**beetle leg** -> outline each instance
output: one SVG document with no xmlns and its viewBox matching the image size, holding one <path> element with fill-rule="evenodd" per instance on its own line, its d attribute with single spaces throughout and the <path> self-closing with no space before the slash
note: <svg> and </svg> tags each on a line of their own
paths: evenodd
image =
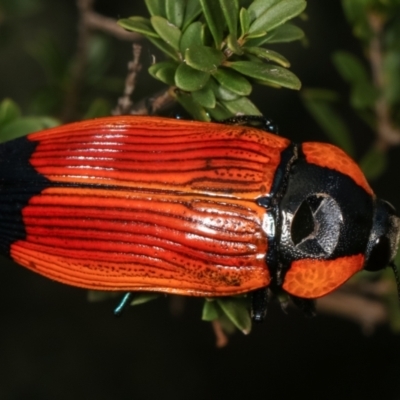
<svg viewBox="0 0 400 400">
<path fill-rule="evenodd" d="M 253 322 L 263 322 L 265 318 L 267 313 L 268 299 L 268 288 L 262 288 L 252 292 L 252 305 L 251 314 Z"/>
<path fill-rule="evenodd" d="M 131 292 L 127 292 L 122 298 L 117 306 L 114 310 L 114 315 L 118 317 L 119 317 L 128 305 L 132 299 L 133 295 L 133 293 Z"/>
<path fill-rule="evenodd" d="M 313 299 L 307 299 L 301 298 L 294 296 L 290 296 L 294 304 L 303 312 L 306 317 L 315 317 L 316 315 L 316 301 Z"/>
<path fill-rule="evenodd" d="M 253 127 L 261 129 L 267 132 L 272 133 L 278 134 L 278 126 L 270 119 L 263 116 L 255 115 L 243 115 L 234 117 L 220 121 L 217 122 L 230 125 L 235 125 Z"/>
</svg>

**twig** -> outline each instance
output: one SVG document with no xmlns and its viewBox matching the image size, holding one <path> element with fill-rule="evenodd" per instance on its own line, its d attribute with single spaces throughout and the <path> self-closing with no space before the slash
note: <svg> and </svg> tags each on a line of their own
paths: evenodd
<svg viewBox="0 0 400 400">
<path fill-rule="evenodd" d="M 105 32 L 121 40 L 132 41 L 138 41 L 143 39 L 143 35 L 133 32 L 129 32 L 125 30 L 118 25 L 116 20 L 99 14 L 93 11 L 88 11 L 86 15 L 86 22 L 88 27 L 94 30 L 97 30 Z"/>
<path fill-rule="evenodd" d="M 385 306 L 380 301 L 364 297 L 357 293 L 347 293 L 338 289 L 337 291 L 328 296 L 319 299 L 317 303 L 317 311 L 337 315 L 351 320 L 361 325 L 365 333 L 368 334 L 372 333 L 378 325 L 386 323 L 388 319 L 388 314 Z"/>
<path fill-rule="evenodd" d="M 133 44 L 133 60 L 128 63 L 128 74 L 125 81 L 124 95 L 118 99 L 118 103 L 112 114 L 115 115 L 129 114 L 131 110 L 133 103 L 131 99 L 131 96 L 135 88 L 138 73 L 139 73 L 142 67 L 139 61 L 141 52 L 141 46 L 137 44 Z"/>
<path fill-rule="evenodd" d="M 220 348 L 224 347 L 228 344 L 228 340 L 229 341 L 227 336 L 224 332 L 218 319 L 212 321 L 212 325 L 216 339 L 216 347 Z"/>
<path fill-rule="evenodd" d="M 87 15 L 91 10 L 93 6 L 94 0 L 77 0 L 77 5 L 80 16 L 78 27 L 78 38 L 76 52 L 73 60 L 73 64 L 71 72 L 71 80 L 65 99 L 64 107 L 61 118 L 65 122 L 75 119 L 77 105 L 84 77 L 84 73 L 87 61 L 87 57 L 88 45 L 90 37 L 90 29 L 87 23 Z"/>
<path fill-rule="evenodd" d="M 133 106 L 130 113 L 133 115 L 138 115 L 157 114 L 170 108 L 176 103 L 175 97 L 172 95 L 174 88 L 167 88 L 151 96 L 145 98 L 141 100 Z"/>
<path fill-rule="evenodd" d="M 369 57 L 371 65 L 373 80 L 375 87 L 381 92 L 384 86 L 383 69 L 382 33 L 384 21 L 377 13 L 370 13 L 368 16 L 370 25 L 374 35 L 370 43 L 369 52 Z M 378 138 L 375 147 L 383 151 L 387 150 L 390 147 L 400 144 L 400 130 L 396 128 L 391 120 L 389 105 L 382 94 L 375 103 L 375 111 L 377 118 L 377 128 Z"/>
</svg>

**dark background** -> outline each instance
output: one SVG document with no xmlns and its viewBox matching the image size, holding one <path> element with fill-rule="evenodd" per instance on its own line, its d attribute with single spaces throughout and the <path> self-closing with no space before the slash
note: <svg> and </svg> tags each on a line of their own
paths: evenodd
<svg viewBox="0 0 400 400">
<path fill-rule="evenodd" d="M 225 349 L 216 349 L 211 325 L 200 320 L 202 303 L 201 299 L 188 299 L 182 314 L 178 317 L 171 314 L 169 297 L 139 307 L 131 308 L 119 319 L 112 317 L 113 302 L 91 304 L 86 301 L 86 291 L 49 281 L 11 263 L 2 260 L 0 271 L 0 400 L 39 399 L 98 399 L 223 399 L 262 398 L 277 399 L 296 398 L 319 399 L 400 399 L 400 337 L 391 333 L 387 326 L 380 327 L 370 336 L 365 336 L 358 325 L 338 318 L 321 315 L 313 319 L 307 319 L 293 309 L 286 316 L 276 307 L 271 308 L 266 324 L 255 326 L 249 337 L 236 332 Z M 0 48 L 0 98 L 11 97 L 25 109 L 34 93 L 44 84 L 45 77 L 42 70 L 25 49 L 28 42 L 34 40 L 41 30 L 48 29 L 61 44 L 66 54 L 73 54 L 76 37 L 77 12 L 73 1 L 42 0 L 43 7 L 29 18 L 13 20 L 19 34 Z M 325 87 L 339 90 L 346 100 L 347 88 L 335 71 L 330 60 L 330 54 L 336 49 L 346 49 L 362 56 L 362 51 L 345 21 L 339 0 L 310 0 L 307 12 L 309 20 L 301 23 L 308 36 L 309 44 L 305 49 L 299 43 L 279 47 L 292 63 L 292 69 L 301 79 L 305 87 Z M 301 104 L 298 93 L 261 87 L 256 89 L 253 99 L 263 112 L 277 121 L 282 134 L 297 141 L 326 140 L 318 127 Z M 371 185 L 380 196 L 389 200 L 399 209 L 398 177 L 400 148 L 390 150 L 390 164 L 386 173 Z M 139 1 L 104 0 L 96 2 L 96 10 L 114 19 L 140 13 Z M 347 111 L 344 99 L 342 110 L 347 117 L 354 134 L 358 158 L 364 153 L 373 140 L 373 134 Z M 112 73 L 125 77 L 127 61 L 131 58 L 130 44 L 114 41 L 114 57 Z M 143 71 L 135 95 L 136 99 L 153 92 L 156 86 Z M 143 63 L 149 63 L 152 49 L 145 44 Z"/>
</svg>

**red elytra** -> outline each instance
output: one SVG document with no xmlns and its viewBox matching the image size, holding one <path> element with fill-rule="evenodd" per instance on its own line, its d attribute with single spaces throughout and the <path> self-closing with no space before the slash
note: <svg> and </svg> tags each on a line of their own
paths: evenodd
<svg viewBox="0 0 400 400">
<path fill-rule="evenodd" d="M 287 139 L 254 127 L 178 120 L 157 117 L 121 116 L 84 121 L 49 129 L 0 145 L 1 163 L 0 182 L 3 195 L 0 201 L 1 252 L 27 268 L 57 281 L 84 288 L 121 291 L 155 291 L 195 296 L 229 296 L 269 287 L 302 298 L 317 298 L 331 292 L 364 267 L 368 269 L 384 268 L 392 259 L 398 243 L 398 218 L 386 203 L 376 198 L 357 164 L 336 146 L 320 143 L 293 144 Z M 377 267 L 369 265 L 377 245 L 384 242 L 383 258 Z"/>
</svg>

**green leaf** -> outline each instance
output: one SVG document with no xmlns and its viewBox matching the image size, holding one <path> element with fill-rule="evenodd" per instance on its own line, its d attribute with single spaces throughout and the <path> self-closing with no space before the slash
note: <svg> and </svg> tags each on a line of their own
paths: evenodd
<svg viewBox="0 0 400 400">
<path fill-rule="evenodd" d="M 201 23 L 197 21 L 189 25 L 183 33 L 181 37 L 180 46 L 180 50 L 182 54 L 185 54 L 186 49 L 187 49 L 192 46 L 195 46 L 202 45 L 202 25 Z"/>
<path fill-rule="evenodd" d="M 110 103 L 106 100 L 102 98 L 97 98 L 90 104 L 89 108 L 85 114 L 83 118 L 84 119 L 89 119 L 96 118 L 104 116 L 109 116 L 111 113 L 111 107 Z"/>
<path fill-rule="evenodd" d="M 0 130 L 0 142 L 4 142 L 41 130 L 59 125 L 59 121 L 55 119 L 48 117 L 23 117 L 12 121 L 9 123 Z"/>
<path fill-rule="evenodd" d="M 206 108 L 214 108 L 216 104 L 216 100 L 215 95 L 213 91 L 210 86 L 212 85 L 206 85 L 204 88 L 197 91 L 192 92 L 193 99 L 202 106 Z"/>
<path fill-rule="evenodd" d="M 221 104 L 217 102 L 215 107 L 212 109 L 207 109 L 207 110 L 213 119 L 217 121 L 221 121 L 229 118 L 235 116 Z"/>
<path fill-rule="evenodd" d="M 161 39 L 156 39 L 152 37 L 148 37 L 148 40 L 161 50 L 163 52 L 175 60 L 179 60 L 179 57 L 177 52 L 169 45 Z"/>
<path fill-rule="evenodd" d="M 225 58 L 224 54 L 220 51 L 210 47 L 196 45 L 188 48 L 185 52 L 185 62 L 190 66 L 195 69 L 205 72 L 212 73 L 216 71 L 219 65 L 221 65 Z"/>
<path fill-rule="evenodd" d="M 216 88 L 214 88 L 214 93 L 217 99 L 221 100 L 230 101 L 238 99 L 241 96 L 227 89 L 220 85 L 216 85 Z"/>
<path fill-rule="evenodd" d="M 373 86 L 371 82 L 366 81 L 356 85 L 352 88 L 350 100 L 352 106 L 355 108 L 360 110 L 365 109 L 370 109 L 374 106 L 379 95 L 379 91 Z"/>
<path fill-rule="evenodd" d="M 201 14 L 202 10 L 201 5 L 199 0 L 187 0 L 186 9 L 183 25 L 183 29 L 184 31 L 189 24 L 190 24 Z"/>
<path fill-rule="evenodd" d="M 379 178 L 383 174 L 387 167 L 387 155 L 377 149 L 373 148 L 365 154 L 362 158 L 359 164 L 367 179 L 372 180 Z"/>
<path fill-rule="evenodd" d="M 135 293 L 133 297 L 133 299 L 130 303 L 130 306 L 135 306 L 144 304 L 156 299 L 160 297 L 160 294 L 158 293 Z"/>
<path fill-rule="evenodd" d="M 210 74 L 205 72 L 194 69 L 187 65 L 182 62 L 177 69 L 175 75 L 175 83 L 177 87 L 185 91 L 189 92 L 199 90 L 205 86 L 209 79 Z"/>
<path fill-rule="evenodd" d="M 245 47 L 243 50 L 247 53 L 252 54 L 262 59 L 264 59 L 268 61 L 272 61 L 286 68 L 290 67 L 290 62 L 282 55 L 274 51 L 259 47 Z"/>
<path fill-rule="evenodd" d="M 303 96 L 304 104 L 316 121 L 321 127 L 330 140 L 344 150 L 350 155 L 354 155 L 354 147 L 352 141 L 350 132 L 344 120 L 339 116 L 328 102 L 315 99 L 307 98 L 307 95 Z"/>
<path fill-rule="evenodd" d="M 131 17 L 127 19 L 121 19 L 117 21 L 118 25 L 129 31 L 133 31 L 144 35 L 147 37 L 159 38 L 159 35 L 155 31 L 152 26 L 150 20 L 142 17 Z"/>
<path fill-rule="evenodd" d="M 301 86 L 300 80 L 291 72 L 281 67 L 277 66 L 273 66 L 266 64 L 257 63 L 250 61 L 238 61 L 224 64 L 231 68 L 245 75 L 263 82 L 281 86 L 292 89 L 299 90 Z"/>
<path fill-rule="evenodd" d="M 219 0 L 220 5 L 228 27 L 231 36 L 235 39 L 237 38 L 237 27 L 238 23 L 239 5 L 237 0 Z"/>
<path fill-rule="evenodd" d="M 354 108 L 359 109 L 371 108 L 375 103 L 378 97 L 379 93 L 377 89 L 373 85 L 366 69 L 359 59 L 348 52 L 340 51 L 333 54 L 333 61 L 337 69 L 345 81 L 346 80 L 351 86 L 351 103 Z"/>
<path fill-rule="evenodd" d="M 249 311 L 248 307 L 248 303 L 247 299 L 239 298 L 232 298 L 229 297 L 225 298 L 219 298 L 216 300 L 221 308 L 232 323 L 240 330 L 245 334 L 250 333 L 251 329 L 251 320 Z"/>
<path fill-rule="evenodd" d="M 196 120 L 210 122 L 210 116 L 203 107 L 194 100 L 191 94 L 181 92 L 177 91 L 175 95 L 178 101 L 185 110 Z"/>
<path fill-rule="evenodd" d="M 235 37 L 230 34 L 229 34 L 227 38 L 227 44 L 228 48 L 232 51 L 232 53 L 239 55 L 242 55 L 244 52 L 238 41 Z"/>
<path fill-rule="evenodd" d="M 252 2 L 248 8 L 248 12 L 250 20 L 250 22 L 253 22 L 274 5 L 280 1 L 281 0 L 256 0 Z"/>
<path fill-rule="evenodd" d="M 153 65 L 149 67 L 148 71 L 153 77 L 159 80 L 168 85 L 173 86 L 175 85 L 175 76 L 176 70 L 180 64 L 178 62 L 170 61 L 165 61 Z"/>
<path fill-rule="evenodd" d="M 166 17 L 165 8 L 165 0 L 145 0 L 146 5 L 152 17 L 153 16 L 157 16 Z"/>
<path fill-rule="evenodd" d="M 166 15 L 168 20 L 177 27 L 179 28 L 182 26 L 185 12 L 185 0 L 165 0 L 166 4 Z"/>
<path fill-rule="evenodd" d="M 178 28 L 166 19 L 162 17 L 157 16 L 153 16 L 151 19 L 151 23 L 153 27 L 160 37 L 162 39 L 170 46 L 175 50 L 179 50 L 179 44 L 181 36 L 181 32 L 179 28 Z"/>
<path fill-rule="evenodd" d="M 254 104 L 246 97 L 240 97 L 239 99 L 231 101 L 221 101 L 220 103 L 229 111 L 235 116 L 238 115 L 262 115 L 262 114 Z"/>
<path fill-rule="evenodd" d="M 262 45 L 266 43 L 286 43 L 291 42 L 302 39 L 305 37 L 304 31 L 291 23 L 287 23 L 282 25 L 270 32 L 265 36 L 247 41 L 245 46 L 252 46 L 257 47 Z"/>
<path fill-rule="evenodd" d="M 18 106 L 15 102 L 10 99 L 5 98 L 0 104 L 0 130 L 5 126 L 13 121 L 18 119 L 21 115 L 21 112 Z"/>
<path fill-rule="evenodd" d="M 275 28 L 300 14 L 305 9 L 307 4 L 305 0 L 276 0 L 273 5 L 267 8 L 262 14 L 257 17 L 250 27 L 249 33 L 259 30 L 263 30 L 270 31 Z M 256 0 L 253 4 L 258 2 Z M 269 3 L 269 1 L 265 2 L 263 3 Z M 250 7 L 249 12 L 250 14 Z"/>
<path fill-rule="evenodd" d="M 369 76 L 364 65 L 360 61 L 357 57 L 350 53 L 345 51 L 338 51 L 333 54 L 333 62 L 336 68 L 344 80 L 352 84 L 356 84 L 360 82 L 369 81 Z"/>
<path fill-rule="evenodd" d="M 223 38 L 223 31 L 225 26 L 225 22 L 222 11 L 217 0 L 199 0 L 202 7 L 203 13 L 207 22 L 207 25 L 213 37 L 216 49 L 220 49 Z"/>
<path fill-rule="evenodd" d="M 221 85 L 225 88 L 234 93 L 241 96 L 249 96 L 252 90 L 252 86 L 250 82 L 242 75 L 232 70 L 224 68 L 220 68 L 212 75 L 219 83 Z"/>
<path fill-rule="evenodd" d="M 241 37 L 245 36 L 248 32 L 250 28 L 250 18 L 248 12 L 245 8 L 241 8 L 239 17 L 240 19 L 241 33 Z"/>
<path fill-rule="evenodd" d="M 213 300 L 208 300 L 206 299 L 203 306 L 202 316 L 202 320 L 205 321 L 210 321 L 208 322 L 215 320 L 219 318 L 219 312 L 220 314 L 219 306 L 217 302 Z"/>
</svg>

